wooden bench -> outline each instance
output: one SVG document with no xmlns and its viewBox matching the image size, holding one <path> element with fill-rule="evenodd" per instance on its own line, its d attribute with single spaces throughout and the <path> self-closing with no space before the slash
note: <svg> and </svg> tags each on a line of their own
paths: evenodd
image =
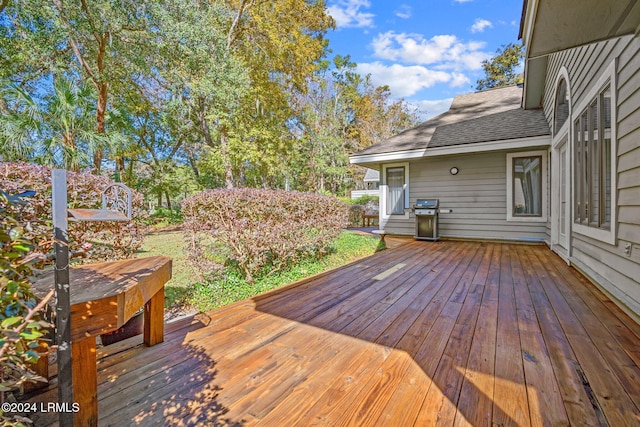
<svg viewBox="0 0 640 427">
<path fill-rule="evenodd" d="M 153 257 L 130 259 L 120 261 L 91 264 L 70 268 L 72 379 L 74 399 L 79 405 L 79 411 L 74 414 L 74 424 L 78 426 L 88 426 L 97 425 L 98 414 L 97 383 L 96 336 L 116 330 L 122 326 L 144 306 L 144 326 L 143 341 L 148 347 L 162 342 L 164 338 L 164 285 L 172 276 L 172 262 L 170 258 L 162 256 Z M 54 285 L 53 270 L 39 278 L 32 288 L 36 296 L 44 296 Z"/>
<path fill-rule="evenodd" d="M 362 227 L 365 227 L 365 220 L 368 228 L 368 226 L 371 226 L 371 221 L 377 222 L 379 218 L 379 215 L 377 214 L 362 214 Z"/>
</svg>

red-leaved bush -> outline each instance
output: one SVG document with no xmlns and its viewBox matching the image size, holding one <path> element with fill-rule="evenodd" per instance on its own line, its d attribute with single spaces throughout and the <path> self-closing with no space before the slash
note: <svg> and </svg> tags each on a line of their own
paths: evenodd
<svg viewBox="0 0 640 427">
<path fill-rule="evenodd" d="M 51 203 L 51 169 L 44 166 L 24 163 L 0 162 L 0 189 L 9 194 L 15 194 L 28 190 L 36 190 L 36 196 L 24 199 L 28 203 L 21 207 L 12 207 L 18 210 L 18 218 L 21 223 L 27 224 L 28 239 L 35 245 L 35 252 L 50 254 L 53 250 L 52 208 Z M 143 195 L 133 189 L 133 220 L 128 222 L 69 222 L 69 243 L 71 252 L 81 252 L 84 257 L 83 262 L 93 262 L 126 258 L 132 256 L 143 242 L 145 228 L 142 221 L 147 214 L 143 209 Z M 102 208 L 101 196 L 103 189 L 113 182 L 110 178 L 84 173 L 67 172 L 68 204 L 70 208 Z"/>
<path fill-rule="evenodd" d="M 331 243 L 348 223 L 348 207 L 335 197 L 277 190 L 239 189 L 207 190 L 183 200 L 182 208 L 189 260 L 205 279 L 214 277 L 229 268 L 240 270 L 248 281 L 253 281 L 255 276 L 281 269 L 300 259 L 311 255 L 322 256 L 328 249 Z"/>
</svg>

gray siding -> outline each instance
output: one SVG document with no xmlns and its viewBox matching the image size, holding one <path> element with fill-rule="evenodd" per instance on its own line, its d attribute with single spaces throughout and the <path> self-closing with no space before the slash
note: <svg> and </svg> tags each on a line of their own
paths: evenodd
<svg viewBox="0 0 640 427">
<path fill-rule="evenodd" d="M 572 233 L 572 251 L 570 260 L 585 272 L 626 309 L 640 319 L 640 89 L 640 38 L 627 36 L 557 53 L 550 56 L 548 64 L 544 102 L 545 114 L 551 124 L 553 117 L 555 82 L 559 71 L 563 65 L 568 71 L 572 107 L 582 102 L 587 93 L 601 76 L 608 65 L 617 57 L 616 95 L 617 99 L 617 186 L 618 208 L 616 245 L 607 244 L 575 232 Z M 572 111 L 574 116 L 580 112 Z"/>
<path fill-rule="evenodd" d="M 444 213 L 440 215 L 440 236 L 450 238 L 524 240 L 544 240 L 546 236 L 546 222 L 510 222 L 506 220 L 506 152 L 487 153 L 429 158 L 411 162 L 409 167 L 410 183 L 410 206 L 414 205 L 417 198 L 439 198 L 441 209 L 452 209 L 453 213 Z M 413 235 L 415 231 L 415 217 L 411 213 L 409 219 L 393 218 L 382 226 L 387 232 L 395 234 Z M 458 175 L 453 176 L 448 172 L 453 165 L 461 169 Z"/>
</svg>

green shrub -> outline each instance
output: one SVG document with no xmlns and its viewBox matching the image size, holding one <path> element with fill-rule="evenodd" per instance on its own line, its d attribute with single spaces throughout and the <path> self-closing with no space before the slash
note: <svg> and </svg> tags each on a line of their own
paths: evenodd
<svg viewBox="0 0 640 427">
<path fill-rule="evenodd" d="M 365 212 L 364 206 L 355 204 L 349 206 L 349 225 L 352 227 L 356 227 L 360 226 L 362 220 L 362 216 Z"/>
<path fill-rule="evenodd" d="M 28 365 L 34 363 L 39 357 L 35 349 L 43 335 L 41 329 L 50 326 L 40 319 L 37 301 L 31 291 L 29 277 L 33 275 L 31 265 L 34 260 L 31 243 L 26 237 L 26 229 L 18 222 L 16 210 L 12 209 L 4 192 L 0 192 L 0 269 L 2 273 L 0 280 L 0 401 L 4 402 L 4 393 L 16 389 L 24 383 L 43 379 L 35 375 Z M 20 425 L 17 419 L 0 411 L 0 419 L 4 425 Z"/>
<path fill-rule="evenodd" d="M 149 225 L 154 226 L 161 226 L 182 224 L 183 220 L 182 211 L 178 208 L 173 208 L 171 209 L 163 207 L 157 207 L 151 214 L 145 222 Z"/>
<path fill-rule="evenodd" d="M 351 203 L 358 205 L 363 205 L 372 204 L 369 202 L 373 202 L 373 204 L 378 205 L 379 201 L 379 196 L 369 195 L 364 195 L 354 199 L 353 199 Z"/>
<path fill-rule="evenodd" d="M 220 189 L 205 191 L 185 199 L 182 208 L 189 260 L 205 279 L 214 277 L 226 271 L 239 270 L 248 281 L 252 282 L 256 276 L 264 275 L 281 269 L 300 259 L 310 255 L 321 256 L 327 251 L 331 242 L 347 224 L 348 214 L 346 204 L 331 196 L 275 190 L 238 189 L 230 190 Z"/>
<path fill-rule="evenodd" d="M 125 258 L 133 255 L 143 242 L 145 227 L 143 223 L 146 214 L 143 208 L 143 195 L 133 189 L 133 220 L 129 222 L 69 222 L 69 242 L 71 251 L 83 251 L 84 262 L 92 262 Z M 0 163 L 0 187 L 10 194 L 16 194 L 28 189 L 37 191 L 35 195 L 25 207 L 9 207 L 8 209 L 20 214 L 20 221 L 29 225 L 26 237 L 34 243 L 36 252 L 47 254 L 52 253 L 52 249 L 51 171 L 48 167 L 24 163 Z M 70 208 L 101 208 L 101 195 L 103 189 L 113 182 L 109 178 L 85 173 L 67 172 L 68 202 Z"/>
</svg>

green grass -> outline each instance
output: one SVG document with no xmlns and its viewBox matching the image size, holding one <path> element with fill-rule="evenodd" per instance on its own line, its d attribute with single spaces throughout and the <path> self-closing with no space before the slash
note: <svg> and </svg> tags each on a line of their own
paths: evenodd
<svg viewBox="0 0 640 427">
<path fill-rule="evenodd" d="M 172 278 L 165 287 L 165 306 L 170 307 L 176 303 L 184 301 L 188 293 L 188 288 L 194 283 L 192 270 L 187 262 L 183 253 L 184 243 L 183 235 L 181 231 L 172 231 L 168 232 L 159 232 L 147 234 L 142 248 L 138 253 L 138 257 L 146 257 L 158 255 L 164 255 L 172 258 Z"/>
<path fill-rule="evenodd" d="M 347 231 L 343 232 L 332 246 L 332 252 L 319 260 L 313 258 L 304 260 L 295 264 L 288 269 L 257 279 L 252 285 L 236 274 L 229 274 L 225 279 L 207 283 L 196 283 L 195 277 L 183 254 L 184 241 L 181 231 L 173 231 L 148 234 L 139 256 L 165 255 L 173 258 L 173 276 L 165 289 L 166 298 L 165 303 L 167 307 L 179 304 L 192 307 L 200 311 L 206 311 L 238 301 L 348 263 L 370 255 L 381 249 L 379 239 Z"/>
</svg>

